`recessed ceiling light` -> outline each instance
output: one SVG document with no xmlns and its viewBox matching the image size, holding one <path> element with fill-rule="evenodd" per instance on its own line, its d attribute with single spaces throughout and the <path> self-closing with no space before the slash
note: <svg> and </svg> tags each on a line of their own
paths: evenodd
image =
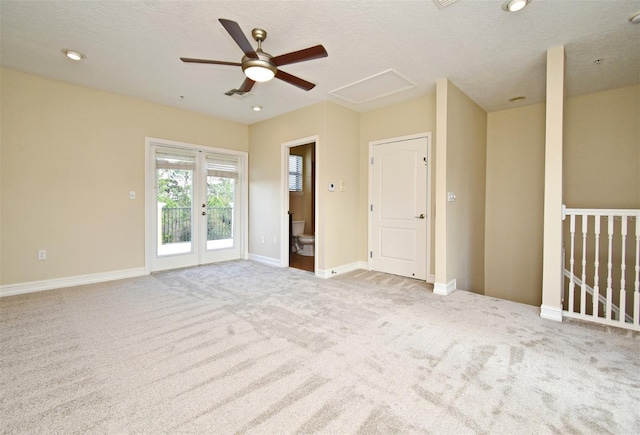
<svg viewBox="0 0 640 435">
<path fill-rule="evenodd" d="M 509 101 L 513 103 L 513 102 L 517 102 L 522 101 L 526 99 L 526 96 L 518 96 L 516 97 L 510 98 Z"/>
<path fill-rule="evenodd" d="M 254 105 L 253 107 L 252 105 L 252 110 L 257 111 L 255 112 L 260 111 L 263 109 L 263 106 L 259 105 Z"/>
<path fill-rule="evenodd" d="M 629 16 L 629 21 L 634 24 L 640 24 L 640 12 L 637 12 Z"/>
<path fill-rule="evenodd" d="M 75 61 L 78 61 L 86 57 L 85 56 L 85 55 L 77 51 L 68 49 L 62 49 L 61 51 L 69 58 Z"/>
<path fill-rule="evenodd" d="M 502 5 L 502 9 L 505 11 L 512 12 L 516 12 L 522 9 L 529 4 L 531 0 L 508 0 Z"/>
</svg>

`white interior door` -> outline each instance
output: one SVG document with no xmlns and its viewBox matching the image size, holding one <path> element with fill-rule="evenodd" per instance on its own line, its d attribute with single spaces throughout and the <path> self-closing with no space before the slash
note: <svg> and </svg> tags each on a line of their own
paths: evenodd
<svg viewBox="0 0 640 435">
<path fill-rule="evenodd" d="M 429 219 L 427 206 L 428 136 L 372 145 L 371 178 L 371 194 L 370 269 L 388 273 L 425 280 L 427 276 L 427 232 Z"/>
<path fill-rule="evenodd" d="M 240 155 L 210 152 L 188 147 L 181 148 L 158 145 L 150 145 L 148 154 L 147 235 L 147 259 L 150 271 L 168 269 L 242 258 L 244 234 L 243 218 L 244 198 L 242 185 L 243 161 Z"/>
</svg>

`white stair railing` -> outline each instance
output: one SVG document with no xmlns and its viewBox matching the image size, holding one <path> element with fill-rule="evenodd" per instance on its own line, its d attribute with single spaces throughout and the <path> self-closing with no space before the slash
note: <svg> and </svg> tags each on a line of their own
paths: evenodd
<svg viewBox="0 0 640 435">
<path fill-rule="evenodd" d="M 565 235 L 569 242 L 569 269 L 564 268 L 564 276 L 569 279 L 565 290 L 567 296 L 563 302 L 563 315 L 630 329 L 640 330 L 640 210 L 588 209 L 565 209 L 563 219 L 569 219 L 568 231 Z M 606 261 L 606 286 L 603 293 L 600 287 L 600 261 Z M 606 235 L 606 243 L 600 243 L 601 229 Z M 633 289 L 626 289 L 627 283 L 633 282 Z M 576 262 L 576 252 L 581 252 L 581 258 Z M 591 298 L 590 304 L 587 295 Z"/>
<path fill-rule="evenodd" d="M 592 287 L 587 284 L 584 284 L 581 279 L 574 275 L 573 280 L 575 284 L 580 287 L 584 286 L 586 289 L 586 293 L 593 297 L 594 295 L 598 296 L 592 300 L 597 307 L 597 304 L 601 304 L 601 306 L 606 306 L 607 299 L 596 291 Z M 615 320 L 619 320 L 620 313 L 620 309 L 617 305 L 613 304 L 611 305 L 612 316 Z M 633 317 L 625 313 L 625 322 L 629 323 L 633 323 Z M 571 280 L 570 271 L 566 269 L 564 271 L 564 276 Z"/>
</svg>

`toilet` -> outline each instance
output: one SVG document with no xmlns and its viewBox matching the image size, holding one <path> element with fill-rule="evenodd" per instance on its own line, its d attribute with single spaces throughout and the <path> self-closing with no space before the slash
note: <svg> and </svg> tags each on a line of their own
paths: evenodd
<svg viewBox="0 0 640 435">
<path fill-rule="evenodd" d="M 305 221 L 292 221 L 292 234 L 294 241 L 296 251 L 299 255 L 306 256 L 314 256 L 314 246 L 315 238 L 313 234 L 304 234 Z"/>
</svg>

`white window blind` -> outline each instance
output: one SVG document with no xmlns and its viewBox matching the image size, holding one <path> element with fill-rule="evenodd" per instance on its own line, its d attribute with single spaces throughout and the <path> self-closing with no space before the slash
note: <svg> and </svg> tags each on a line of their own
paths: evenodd
<svg viewBox="0 0 640 435">
<path fill-rule="evenodd" d="M 303 171 L 303 160 L 302 156 L 294 155 L 289 155 L 289 191 L 300 192 L 302 191 Z"/>
<path fill-rule="evenodd" d="M 238 168 L 240 159 L 229 156 L 217 155 L 206 155 L 207 169 L 207 175 L 217 177 L 237 179 L 239 178 Z"/>
<path fill-rule="evenodd" d="M 160 152 L 156 152 L 156 169 L 172 169 L 195 170 L 195 156 Z"/>
</svg>

